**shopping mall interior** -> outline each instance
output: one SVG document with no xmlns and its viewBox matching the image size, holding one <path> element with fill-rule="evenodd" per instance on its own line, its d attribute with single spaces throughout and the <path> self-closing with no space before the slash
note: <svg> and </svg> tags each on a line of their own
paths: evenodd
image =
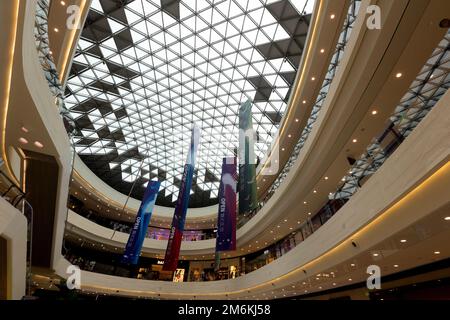
<svg viewBox="0 0 450 320">
<path fill-rule="evenodd" d="M 1 2 L 0 103 L 0 300 L 431 300 L 450 300 L 450 65 L 450 0 L 10 0 Z"/>
</svg>

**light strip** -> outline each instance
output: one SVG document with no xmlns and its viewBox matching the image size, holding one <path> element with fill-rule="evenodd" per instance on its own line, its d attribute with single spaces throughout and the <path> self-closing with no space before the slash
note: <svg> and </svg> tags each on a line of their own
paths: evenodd
<svg viewBox="0 0 450 320">
<path fill-rule="evenodd" d="M 65 77 L 67 67 L 69 64 L 69 55 L 72 51 L 72 48 L 75 52 L 76 48 L 73 47 L 76 46 L 75 39 L 76 35 L 78 31 L 79 30 L 81 30 L 82 26 L 80 26 L 80 29 L 76 28 L 72 30 L 72 32 L 70 36 L 71 37 L 70 42 L 69 40 L 70 45 L 66 47 L 66 50 L 64 55 L 63 64 L 61 68 L 61 72 L 59 74 L 59 80 L 63 86 L 62 82 Z M 86 5 L 87 0 L 81 0 L 80 7 L 80 15 L 79 20 L 80 18 L 79 24 L 81 21 L 81 17 L 83 12 Z"/>
<path fill-rule="evenodd" d="M 284 280 L 289 277 L 293 276 L 297 273 L 303 273 L 303 269 L 307 269 L 321 260 L 337 252 L 347 245 L 353 240 L 364 233 L 368 232 L 370 228 L 375 228 L 382 220 L 396 212 L 398 208 L 418 195 L 423 189 L 427 188 L 437 180 L 450 175 L 450 161 L 439 168 L 430 176 L 382 213 L 368 224 L 358 230 L 346 239 L 320 256 L 293 270 L 281 276 L 255 286 L 230 292 L 218 293 L 194 293 L 190 294 L 176 293 L 163 293 L 164 296 L 186 296 L 190 297 L 195 296 L 220 296 L 243 293 L 250 290 L 254 290 L 266 286 L 271 286 L 273 282 Z M 96 288 L 101 290 L 112 291 L 110 290 L 130 293 L 134 293 L 143 295 L 147 294 L 161 294 L 160 292 L 135 290 L 114 288 L 110 288 L 101 286 L 89 285 L 91 286 L 82 286 L 85 287 Z"/>
<path fill-rule="evenodd" d="M 14 59 L 16 42 L 18 21 L 19 15 L 19 0 L 14 0 L 14 6 L 12 11 L 13 27 L 11 36 L 8 44 L 6 45 L 10 48 L 9 63 L 6 68 L 6 76 L 7 78 L 5 90 L 4 92 L 5 96 L 3 108 L 2 128 L 1 127 L 2 139 L 2 156 L 6 166 L 8 173 L 10 177 L 16 185 L 20 185 L 12 170 L 7 156 L 6 149 L 6 125 L 10 99 L 11 90 L 12 74 Z"/>
</svg>

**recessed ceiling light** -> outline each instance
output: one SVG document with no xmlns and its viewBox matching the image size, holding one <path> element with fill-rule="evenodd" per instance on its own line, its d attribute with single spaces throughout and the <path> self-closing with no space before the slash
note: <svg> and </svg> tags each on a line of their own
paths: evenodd
<svg viewBox="0 0 450 320">
<path fill-rule="evenodd" d="M 306 205 L 308 203 L 306 201 L 302 202 Z"/>
<path fill-rule="evenodd" d="M 352 142 L 355 143 L 357 142 L 357 139 L 353 139 Z"/>
<path fill-rule="evenodd" d="M 335 19 L 335 14 L 331 14 L 330 17 L 330 19 L 333 19 L 331 20 Z"/>
<path fill-rule="evenodd" d="M 26 127 L 21 127 L 21 130 L 26 133 L 30 132 L 29 131 Z"/>
<path fill-rule="evenodd" d="M 435 251 L 434 254 L 438 255 L 439 253 L 440 255 L 440 251 Z"/>
<path fill-rule="evenodd" d="M 18 139 L 20 143 L 24 144 L 28 144 L 28 140 L 26 140 L 26 139 L 22 137 Z"/>
<path fill-rule="evenodd" d="M 352 281 L 351 277 L 350 279 L 349 277 L 348 281 Z"/>
<path fill-rule="evenodd" d="M 372 115 L 375 115 L 379 112 L 377 110 L 373 110 L 372 113 Z"/>
<path fill-rule="evenodd" d="M 349 265 L 352 267 L 354 267 L 356 265 L 353 263 Z"/>
<path fill-rule="evenodd" d="M 284 222 L 287 222 L 287 219 L 284 219 Z"/>
<path fill-rule="evenodd" d="M 394 268 L 398 268 L 400 266 L 396 264 L 395 263 Z"/>
<path fill-rule="evenodd" d="M 303 104 L 306 104 L 307 101 L 305 100 L 303 100 Z"/>
<path fill-rule="evenodd" d="M 290 133 L 288 136 L 290 139 L 292 137 Z"/>
<path fill-rule="evenodd" d="M 43 148 L 44 146 L 41 142 L 37 141 L 36 142 L 35 140 L 34 145 L 39 148 Z"/>
<path fill-rule="evenodd" d="M 373 256 L 376 257 L 380 255 L 378 253 L 374 253 Z"/>
<path fill-rule="evenodd" d="M 312 77 L 311 80 L 314 81 L 317 79 L 314 77 Z"/>
<path fill-rule="evenodd" d="M 56 32 L 59 32 L 59 29 L 58 28 L 54 28 L 55 33 Z"/>
<path fill-rule="evenodd" d="M 311 212 L 308 212 L 308 215 L 311 215 Z"/>
<path fill-rule="evenodd" d="M 313 193 L 317 193 L 317 190 L 313 190 Z"/>
<path fill-rule="evenodd" d="M 401 239 L 400 241 L 401 243 L 405 243 L 408 241 L 405 239 Z"/>
<path fill-rule="evenodd" d="M 396 78 L 401 78 L 402 76 L 402 72 L 401 74 L 400 72 L 396 74 Z"/>
<path fill-rule="evenodd" d="M 450 221 L 450 216 L 448 216 L 444 218 L 444 220 L 449 221 Z"/>
<path fill-rule="evenodd" d="M 320 53 L 324 53 L 325 51 L 325 49 L 321 49 L 320 52 Z"/>
<path fill-rule="evenodd" d="M 61 3 L 60 1 L 61 5 L 65 6 L 66 5 L 65 1 L 61 1 Z"/>
<path fill-rule="evenodd" d="M 299 119 L 297 118 L 296 117 L 295 122 L 299 122 Z"/>
<path fill-rule="evenodd" d="M 326 177 L 324 177 L 325 180 L 329 180 L 328 179 L 327 175 Z"/>
</svg>

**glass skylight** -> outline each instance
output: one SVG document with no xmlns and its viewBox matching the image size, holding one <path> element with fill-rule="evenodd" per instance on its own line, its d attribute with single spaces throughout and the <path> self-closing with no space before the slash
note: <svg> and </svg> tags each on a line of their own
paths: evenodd
<svg viewBox="0 0 450 320">
<path fill-rule="evenodd" d="M 103 172 L 106 181 L 118 171 L 123 182 L 132 183 L 138 179 L 139 187 L 144 187 L 149 179 L 159 179 L 162 183 L 160 196 L 175 201 L 178 194 L 178 184 L 187 154 L 191 129 L 195 121 L 203 130 L 198 153 L 195 187 L 191 193 L 209 192 L 209 198 L 217 198 L 223 157 L 232 155 L 238 145 L 238 107 L 249 98 L 253 101 L 253 122 L 258 139 L 255 146 L 256 157 L 263 158 L 279 125 L 298 66 L 309 20 L 304 18 L 313 11 L 314 0 L 275 1 L 255 0 L 224 0 L 220 1 L 192 0 L 171 1 L 147 0 L 121 1 L 121 6 L 110 0 L 93 0 L 88 18 L 79 42 L 67 88 L 66 104 L 80 129 L 80 134 L 75 138 L 76 152 L 96 173 Z"/>
</svg>

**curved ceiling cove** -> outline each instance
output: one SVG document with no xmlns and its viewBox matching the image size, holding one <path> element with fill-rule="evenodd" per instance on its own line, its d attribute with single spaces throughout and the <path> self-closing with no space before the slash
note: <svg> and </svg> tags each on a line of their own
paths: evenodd
<svg viewBox="0 0 450 320">
<path fill-rule="evenodd" d="M 222 157 L 235 154 L 238 143 L 238 111 L 240 104 L 248 99 L 253 101 L 253 121 L 256 134 L 255 154 L 261 159 L 267 151 L 283 116 L 305 44 L 314 0 L 194 0 L 94 0 L 92 4 L 78 44 L 67 86 L 65 102 L 78 127 L 78 132 L 74 138 L 76 151 L 93 172 L 116 190 L 128 194 L 134 181 L 133 197 L 140 199 L 148 180 L 160 180 L 162 185 L 156 202 L 160 205 L 172 206 L 176 199 L 189 144 L 191 128 L 195 122 L 202 128 L 202 134 L 190 202 L 191 208 L 209 205 L 217 202 Z"/>
</svg>

